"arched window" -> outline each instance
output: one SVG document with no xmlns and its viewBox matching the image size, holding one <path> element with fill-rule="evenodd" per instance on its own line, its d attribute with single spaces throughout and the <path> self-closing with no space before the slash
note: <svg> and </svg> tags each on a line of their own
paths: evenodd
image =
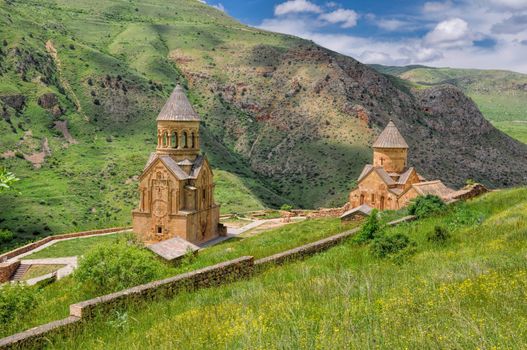
<svg viewBox="0 0 527 350">
<path fill-rule="evenodd" d="M 191 134 L 191 148 L 194 149 L 195 147 L 195 135 L 193 131 Z"/>
<path fill-rule="evenodd" d="M 167 147 L 168 143 L 168 136 L 167 132 L 164 132 L 163 135 L 163 146 L 166 147 Z"/>
<path fill-rule="evenodd" d="M 381 157 L 380 160 L 381 166 L 383 166 L 384 160 L 385 159 Z"/>
<path fill-rule="evenodd" d="M 171 141 L 172 148 L 178 148 L 178 137 L 177 132 L 173 132 L 171 136 L 172 140 L 171 139 L 172 143 Z"/>
<path fill-rule="evenodd" d="M 365 198 L 364 194 L 361 194 L 360 197 L 360 205 L 363 205 L 364 204 L 364 200 Z"/>
<path fill-rule="evenodd" d="M 384 210 L 385 208 L 385 197 L 383 196 L 381 196 L 380 201 L 380 210 Z"/>
<path fill-rule="evenodd" d="M 183 148 L 188 148 L 187 132 L 185 130 L 182 135 L 182 142 Z"/>
<path fill-rule="evenodd" d="M 375 204 L 375 194 L 371 194 L 371 203 L 374 204 Z"/>
</svg>

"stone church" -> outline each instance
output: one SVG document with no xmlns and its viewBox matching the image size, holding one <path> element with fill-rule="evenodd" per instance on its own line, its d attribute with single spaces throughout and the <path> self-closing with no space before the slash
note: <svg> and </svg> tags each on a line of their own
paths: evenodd
<svg viewBox="0 0 527 350">
<path fill-rule="evenodd" d="M 393 122 L 391 120 L 373 144 L 373 164 L 367 164 L 362 171 L 357 182 L 357 188 L 352 191 L 349 196 L 349 208 L 368 207 L 384 210 L 396 210 L 405 206 L 414 198 L 421 195 L 434 194 L 446 200 L 454 191 L 446 186 L 439 180 L 427 181 L 418 173 L 414 167 L 409 167 L 407 162 L 409 146 Z"/>
<path fill-rule="evenodd" d="M 150 156 L 139 180 L 140 203 L 138 208 L 132 211 L 133 229 L 145 243 L 153 243 L 177 237 L 192 243 L 201 243 L 212 239 L 220 235 L 219 220 L 219 207 L 214 200 L 214 192 L 213 173 L 206 157 L 200 153 L 200 139 L 199 135 L 200 117 L 194 110 L 182 89 L 178 84 L 157 117 L 157 149 Z"/>
</svg>

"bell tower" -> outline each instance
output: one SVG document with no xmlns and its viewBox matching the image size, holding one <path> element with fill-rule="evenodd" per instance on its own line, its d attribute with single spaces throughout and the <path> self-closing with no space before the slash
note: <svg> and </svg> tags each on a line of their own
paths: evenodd
<svg viewBox="0 0 527 350">
<path fill-rule="evenodd" d="M 177 162 L 187 160 L 194 161 L 200 152 L 200 141 L 199 132 L 200 118 L 193 108 L 186 96 L 182 87 L 177 85 L 166 103 L 157 117 L 157 144 L 156 153 L 159 155 L 168 155 Z"/>
<path fill-rule="evenodd" d="M 385 129 L 381 133 L 372 146 L 374 151 L 373 160 L 373 165 L 377 167 L 383 167 L 386 172 L 391 173 L 403 173 L 407 167 L 408 145 L 398 130 L 394 123 L 390 120 Z"/>
</svg>

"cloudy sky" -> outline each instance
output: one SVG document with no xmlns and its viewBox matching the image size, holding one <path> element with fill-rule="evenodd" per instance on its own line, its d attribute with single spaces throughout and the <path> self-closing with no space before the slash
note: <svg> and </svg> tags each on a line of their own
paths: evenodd
<svg viewBox="0 0 527 350">
<path fill-rule="evenodd" d="M 527 73 L 527 0 L 460 0 L 426 1 L 398 0 L 387 1 L 371 0 L 324 1 L 314 0 L 207 0 L 207 3 L 221 9 L 245 24 L 272 31 L 290 34 L 309 39 L 328 48 L 353 57 L 365 63 L 378 63 L 388 65 L 424 64 L 431 66 L 444 66 L 466 68 L 507 69 Z"/>
</svg>

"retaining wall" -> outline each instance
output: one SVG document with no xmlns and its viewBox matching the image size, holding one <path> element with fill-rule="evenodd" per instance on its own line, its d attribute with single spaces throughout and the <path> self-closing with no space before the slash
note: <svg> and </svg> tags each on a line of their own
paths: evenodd
<svg viewBox="0 0 527 350">
<path fill-rule="evenodd" d="M 20 265 L 20 261 L 16 261 L 14 262 L 10 262 L 0 263 L 0 283 L 8 282 L 19 266 Z"/>
<path fill-rule="evenodd" d="M 132 227 L 119 227 L 117 228 L 112 228 L 97 230 L 79 232 L 66 234 L 62 234 L 50 236 L 44 238 L 38 241 L 30 243 L 26 245 L 16 249 L 0 255 L 0 262 L 3 262 L 22 254 L 26 253 L 43 245 L 54 240 L 57 240 L 67 238 L 74 238 L 79 237 L 117 232 L 129 229 Z"/>
<path fill-rule="evenodd" d="M 228 283 L 241 278 L 252 276 L 254 265 L 254 259 L 251 255 L 240 258 L 165 279 L 138 286 L 118 292 L 71 305 L 70 308 L 70 315 L 82 318 L 89 318 L 100 312 L 105 312 L 122 306 L 127 303 L 153 299 L 170 297 L 183 290 L 190 291 L 202 288 L 210 287 Z"/>
</svg>

